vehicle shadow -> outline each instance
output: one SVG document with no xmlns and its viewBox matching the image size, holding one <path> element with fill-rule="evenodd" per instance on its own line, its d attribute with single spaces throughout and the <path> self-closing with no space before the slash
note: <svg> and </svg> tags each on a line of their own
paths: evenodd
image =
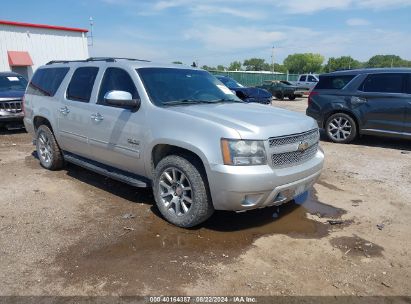
<svg viewBox="0 0 411 304">
<path fill-rule="evenodd" d="M 351 143 L 352 145 L 363 146 L 376 147 L 401 150 L 406 152 L 411 151 L 411 140 L 394 138 L 376 136 L 364 135 L 355 140 Z M 324 130 L 320 129 L 320 137 L 321 141 L 328 142 L 332 143 L 327 137 Z M 337 142 L 333 144 L 338 145 Z"/>
</svg>

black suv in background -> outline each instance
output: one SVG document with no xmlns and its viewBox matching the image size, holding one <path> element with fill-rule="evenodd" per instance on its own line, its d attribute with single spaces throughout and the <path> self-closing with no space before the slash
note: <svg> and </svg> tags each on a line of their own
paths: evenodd
<svg viewBox="0 0 411 304">
<path fill-rule="evenodd" d="M 411 139 L 411 69 L 403 68 L 391 68 L 387 69 L 367 69 L 339 71 L 321 75 L 319 82 L 309 96 L 306 114 L 316 119 L 320 128 L 324 128 L 329 139 L 334 142 L 343 143 L 349 143 L 359 135 L 363 134 L 398 137 Z"/>
<path fill-rule="evenodd" d="M 27 84 L 26 79 L 20 75 L 16 73 L 10 72 L 0 72 L 0 128 L 3 126 L 9 127 L 13 127 L 18 125 L 23 127 L 23 120 L 24 116 L 22 108 L 22 100 Z"/>
</svg>

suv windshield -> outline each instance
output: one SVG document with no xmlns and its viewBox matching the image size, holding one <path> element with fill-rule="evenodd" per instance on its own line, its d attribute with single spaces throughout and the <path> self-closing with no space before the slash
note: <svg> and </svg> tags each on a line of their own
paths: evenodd
<svg viewBox="0 0 411 304">
<path fill-rule="evenodd" d="M 227 87 L 223 85 L 213 76 L 206 71 L 186 69 L 160 68 L 140 68 L 136 70 L 140 76 L 148 94 L 154 104 L 161 106 L 167 105 L 208 103 L 227 102 L 241 102 Z"/>
<path fill-rule="evenodd" d="M 10 75 L 6 76 L 0 76 L 0 91 L 9 91 L 13 90 L 18 91 L 23 91 L 25 90 L 27 85 L 27 81 L 21 76 L 13 75 Z"/>
</svg>

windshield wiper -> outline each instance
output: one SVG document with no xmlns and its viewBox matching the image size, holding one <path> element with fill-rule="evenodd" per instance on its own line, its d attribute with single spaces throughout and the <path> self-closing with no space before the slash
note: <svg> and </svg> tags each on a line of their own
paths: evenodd
<svg viewBox="0 0 411 304">
<path fill-rule="evenodd" d="M 225 99 L 207 100 L 198 100 L 182 99 L 184 100 L 180 100 L 165 102 L 162 104 L 166 106 L 169 105 L 173 105 L 192 104 L 213 104 L 227 102 L 242 102 L 230 99 Z"/>
<path fill-rule="evenodd" d="M 209 103 L 221 103 L 228 102 L 239 103 L 243 102 L 241 100 L 225 99 L 217 99 L 215 100 L 209 101 Z"/>
</svg>

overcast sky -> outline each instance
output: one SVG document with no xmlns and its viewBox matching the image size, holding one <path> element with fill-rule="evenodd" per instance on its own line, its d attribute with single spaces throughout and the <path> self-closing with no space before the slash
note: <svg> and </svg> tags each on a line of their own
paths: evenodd
<svg viewBox="0 0 411 304">
<path fill-rule="evenodd" d="M 275 62 L 281 62 L 288 54 L 307 52 L 321 53 L 326 57 L 348 55 L 363 61 L 375 54 L 395 54 L 411 61 L 411 0 L 276 0 L 150 0 L 87 0 L 57 1 L 3 1 L 0 13 L 0 19 L 27 22 L 88 28 L 88 19 L 91 15 L 94 20 L 94 46 L 90 48 L 90 54 L 96 56 L 122 56 L 147 59 L 164 62 L 179 61 L 190 64 L 195 60 L 201 65 L 228 65 L 231 61 L 254 57 L 263 58 L 270 62 L 273 45 Z"/>
</svg>

